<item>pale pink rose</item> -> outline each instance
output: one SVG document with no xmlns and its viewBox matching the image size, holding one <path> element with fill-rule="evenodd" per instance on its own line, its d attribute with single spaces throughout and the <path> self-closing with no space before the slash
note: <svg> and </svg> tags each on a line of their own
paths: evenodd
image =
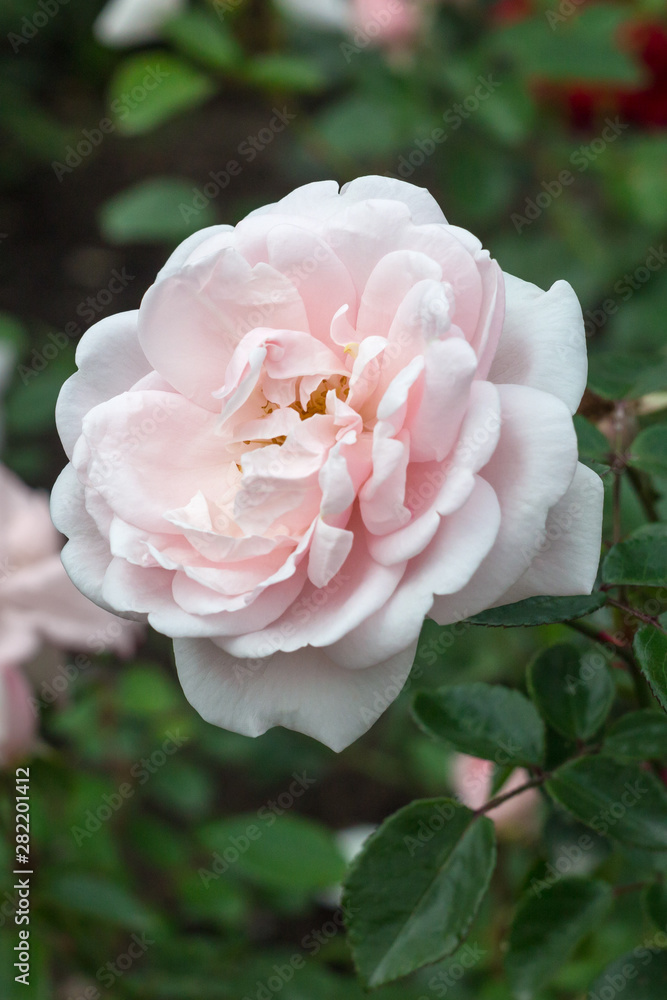
<svg viewBox="0 0 667 1000">
<path fill-rule="evenodd" d="M 339 189 L 334 181 L 309 184 L 232 226 L 217 226 L 190 237 L 175 251 L 136 311 L 106 318 L 86 333 L 77 350 L 78 373 L 64 385 L 56 411 L 60 433 L 71 462 L 54 488 L 52 509 L 57 526 L 71 539 L 62 556 L 73 581 L 93 600 L 124 615 L 140 615 L 174 640 L 177 666 L 186 695 L 206 720 L 248 735 L 259 735 L 275 724 L 302 731 L 339 751 L 364 732 L 398 694 L 410 670 L 425 614 L 443 625 L 530 595 L 573 595 L 591 591 L 600 551 L 602 488 L 598 476 L 578 463 L 572 418 L 586 381 L 586 350 L 581 308 L 569 284 L 559 281 L 547 292 L 502 272 L 473 235 L 449 224 L 427 191 L 388 177 L 363 177 Z"/>
<path fill-rule="evenodd" d="M 454 789 L 459 800 L 470 809 L 477 810 L 492 798 L 515 790 L 526 784 L 531 778 L 524 768 L 516 768 L 494 796 L 491 792 L 494 769 L 493 762 L 458 753 L 454 759 L 452 767 L 452 780 Z M 494 822 L 499 833 L 511 838 L 530 837 L 535 835 L 539 827 L 539 810 L 540 796 L 535 788 L 526 791 L 498 806 L 487 814 Z"/>
<path fill-rule="evenodd" d="M 6 468 L 0 465 L 0 664 L 24 664 L 36 656 L 45 643 L 63 649 L 98 651 L 111 648 L 127 654 L 134 648 L 137 632 L 136 626 L 120 621 L 88 600 L 73 586 L 62 565 L 60 554 L 62 540 L 51 522 L 47 495 L 31 489 Z"/>
<path fill-rule="evenodd" d="M 424 11 L 424 4 L 416 0 L 353 0 L 352 6 L 353 28 L 372 38 L 376 36 L 378 44 L 393 44 L 409 41 L 417 34 Z"/>
<path fill-rule="evenodd" d="M 186 9 L 188 0 L 109 0 L 96 21 L 93 29 L 97 38 L 102 44 L 112 47 L 122 47 L 142 44 L 159 39 L 161 26 L 165 21 Z"/>
<path fill-rule="evenodd" d="M 0 665 L 0 769 L 10 767 L 30 752 L 36 733 L 36 716 L 31 703 L 31 689 L 19 669 L 11 664 Z"/>
</svg>

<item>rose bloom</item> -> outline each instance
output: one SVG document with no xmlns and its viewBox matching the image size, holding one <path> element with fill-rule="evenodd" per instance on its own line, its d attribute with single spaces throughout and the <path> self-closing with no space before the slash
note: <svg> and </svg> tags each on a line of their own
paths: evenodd
<svg viewBox="0 0 667 1000">
<path fill-rule="evenodd" d="M 581 309 L 571 286 L 560 280 L 547 292 L 504 273 L 472 234 L 449 224 L 427 191 L 387 177 L 363 177 L 341 188 L 333 181 L 308 184 L 232 226 L 218 226 L 199 232 L 177 248 L 136 311 L 103 319 L 86 333 L 77 350 L 78 372 L 64 385 L 57 407 L 58 427 L 70 461 L 53 490 L 52 514 L 70 540 L 63 552 L 64 563 L 75 584 L 102 606 L 144 620 L 174 639 L 177 668 L 187 697 L 205 719 L 249 736 L 279 725 L 307 733 L 339 751 L 365 731 L 397 695 L 409 672 L 425 614 L 446 625 L 493 606 L 534 596 L 590 593 L 600 556 L 602 481 L 578 461 L 572 417 L 586 382 L 586 349 Z"/>
<path fill-rule="evenodd" d="M 540 797 L 538 791 L 533 787 L 501 804 L 487 814 L 494 821 L 498 834 L 508 839 L 519 839 L 535 836 L 539 828 L 539 809 Z M 493 778 L 494 764 L 490 761 L 473 757 L 463 754 L 455 754 L 452 767 L 452 780 L 454 789 L 460 801 L 469 808 L 475 810 L 480 808 L 492 798 L 491 789 Z M 516 790 L 531 779 L 526 769 L 516 768 L 499 790 L 497 795 L 502 795 Z"/>
</svg>

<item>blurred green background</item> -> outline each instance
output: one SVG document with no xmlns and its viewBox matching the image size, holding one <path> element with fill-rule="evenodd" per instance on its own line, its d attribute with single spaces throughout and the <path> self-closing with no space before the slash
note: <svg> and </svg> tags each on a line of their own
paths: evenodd
<svg viewBox="0 0 667 1000">
<path fill-rule="evenodd" d="M 369 21 L 345 32 L 324 29 L 261 0 L 192 1 L 158 27 L 155 43 L 109 47 L 92 34 L 101 0 L 2 0 L 0 7 L 0 336 L 16 353 L 5 401 L 5 462 L 32 486 L 50 488 L 64 461 L 54 426 L 53 408 L 62 381 L 74 370 L 75 343 L 95 319 L 136 306 L 170 251 L 192 231 L 217 222 L 230 223 L 308 181 L 332 177 L 342 183 L 364 173 L 392 174 L 430 189 L 452 223 L 473 230 L 505 269 L 546 288 L 560 277 L 570 281 L 582 300 L 591 354 L 592 387 L 581 412 L 602 426 L 612 406 L 604 397 L 629 393 L 644 424 L 663 409 L 667 367 L 667 17 L 663 0 L 616 3 L 456 0 L 418 4 L 420 25 L 411 36 L 381 44 Z M 42 707 L 42 746 L 31 763 L 34 867 L 31 997 L 55 1000 L 138 997 L 158 1000 L 350 998 L 361 996 L 335 905 L 335 889 L 345 870 L 339 831 L 379 821 L 412 798 L 451 791 L 449 754 L 416 728 L 408 710 L 413 691 L 456 679 L 522 682 L 525 664 L 534 651 L 572 634 L 563 625 L 498 632 L 479 627 L 431 632 L 427 625 L 415 670 L 405 691 L 372 731 L 339 757 L 305 737 L 278 729 L 253 742 L 203 723 L 181 695 L 168 641 L 152 633 L 130 663 L 97 656 L 59 691 L 52 678 L 35 693 Z M 503 946 L 519 887 L 582 832 L 551 810 L 540 842 L 504 841 L 497 877 L 470 934 L 465 966 L 453 960 L 379 992 L 379 997 L 510 1000 L 502 968 Z M 577 1000 L 606 964 L 653 934 L 631 895 L 560 971 L 539 1000 Z M 29 993 L 14 983 L 11 857 L 0 860 L 1 996 Z M 613 856 L 602 841 L 590 863 L 615 880 L 639 877 L 654 865 L 638 851 Z M 624 531 L 642 522 L 637 502 L 625 497 Z"/>
</svg>

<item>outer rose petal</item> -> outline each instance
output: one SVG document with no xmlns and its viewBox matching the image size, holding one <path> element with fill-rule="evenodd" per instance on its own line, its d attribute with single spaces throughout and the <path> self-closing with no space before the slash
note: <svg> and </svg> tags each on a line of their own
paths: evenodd
<svg viewBox="0 0 667 1000">
<path fill-rule="evenodd" d="M 322 649 L 306 648 L 290 654 L 279 652 L 263 660 L 238 660 L 207 640 L 182 639 L 174 642 L 177 669 L 186 697 L 205 720 L 247 736 L 258 736 L 277 724 L 309 735 L 338 753 L 364 733 L 398 695 L 409 673 L 416 649 L 416 641 L 396 656 L 365 670 L 349 670 L 334 663 Z"/>
<path fill-rule="evenodd" d="M 469 584 L 450 597 L 436 597 L 431 615 L 440 625 L 462 620 L 492 606 L 525 571 L 538 551 L 549 511 L 565 493 L 572 481 L 577 463 L 577 444 L 571 417 L 563 403 L 555 397 L 528 387 L 501 385 L 499 389 L 502 407 L 500 440 L 492 458 L 481 474 L 493 487 L 499 499 L 502 516 L 496 543 Z"/>
<path fill-rule="evenodd" d="M 112 557 L 107 539 L 103 538 L 96 524 L 86 508 L 84 498 L 84 489 L 72 465 L 68 464 L 60 475 L 51 493 L 51 515 L 58 530 L 69 539 L 62 551 L 61 556 L 64 567 L 70 579 L 78 589 L 100 607 L 110 611 L 110 606 L 101 598 L 104 576 Z"/>
<path fill-rule="evenodd" d="M 538 595 L 569 596 L 590 593 L 595 581 L 601 545 L 603 488 L 600 477 L 584 465 L 578 464 L 574 479 L 567 491 L 549 513 L 540 549 L 530 566 L 514 585 L 497 600 L 496 605 L 502 605 Z"/>
<path fill-rule="evenodd" d="M 531 283 L 505 274 L 506 310 L 504 325 L 489 377 L 496 383 L 512 383 L 526 385 L 543 390 L 562 399 L 574 414 L 585 389 L 587 375 L 587 359 L 585 333 L 580 304 L 571 286 L 565 281 L 557 281 L 546 293 Z"/>
<path fill-rule="evenodd" d="M 151 368 L 139 344 L 137 330 L 138 311 L 131 311 L 103 318 L 86 332 L 77 347 L 76 360 L 78 371 L 67 380 L 60 391 L 56 407 L 56 418 L 57 428 L 67 455 L 71 458 L 74 447 L 82 431 L 83 418 L 94 407 L 129 389 L 150 372 Z"/>
<path fill-rule="evenodd" d="M 379 175 L 369 175 L 351 181 L 340 188 L 335 181 L 320 181 L 301 186 L 277 202 L 253 211 L 248 218 L 267 213 L 288 215 L 292 213 L 322 220 L 357 202 L 373 199 L 401 202 L 408 207 L 413 221 L 420 225 L 428 223 L 445 223 L 446 219 L 438 203 L 428 191 L 404 181 Z"/>
</svg>

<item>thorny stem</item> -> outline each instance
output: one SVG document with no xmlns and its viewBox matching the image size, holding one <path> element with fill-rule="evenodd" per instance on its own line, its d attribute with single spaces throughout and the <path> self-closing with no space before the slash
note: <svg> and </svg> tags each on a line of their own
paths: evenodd
<svg viewBox="0 0 667 1000">
<path fill-rule="evenodd" d="M 594 628 L 583 623 L 575 622 L 569 622 L 564 624 L 603 646 L 624 661 L 631 670 L 635 666 L 634 659 L 630 650 L 607 633 L 603 631 L 599 631 Z"/>
<path fill-rule="evenodd" d="M 665 630 L 657 619 L 626 604 L 612 598 L 608 598 L 608 603 L 638 620 L 651 625 L 664 633 Z"/>
<path fill-rule="evenodd" d="M 636 882 L 614 887 L 613 892 L 614 897 L 617 898 L 623 895 L 637 891 L 643 890 L 649 883 L 645 881 Z"/>
</svg>

